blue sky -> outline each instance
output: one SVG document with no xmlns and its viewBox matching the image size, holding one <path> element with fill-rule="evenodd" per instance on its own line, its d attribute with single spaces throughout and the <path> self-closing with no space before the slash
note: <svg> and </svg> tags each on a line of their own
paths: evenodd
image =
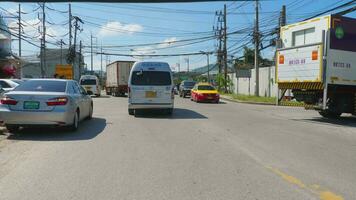
<svg viewBox="0 0 356 200">
<path fill-rule="evenodd" d="M 79 17 L 84 21 L 83 31 L 78 34 L 78 38 L 84 42 L 85 61 L 90 69 L 90 47 L 90 34 L 94 36 L 94 45 L 104 45 L 104 52 L 126 54 L 175 54 L 215 50 L 216 40 L 210 38 L 181 43 L 174 43 L 180 40 L 213 36 L 212 28 L 216 23 L 215 11 L 222 10 L 224 3 L 228 6 L 228 14 L 227 19 L 229 32 L 245 29 L 245 33 L 229 35 L 228 40 L 229 54 L 236 57 L 242 54 L 240 46 L 246 43 L 251 47 L 251 35 L 254 22 L 254 2 L 238 2 L 181 3 L 157 4 L 115 4 L 93 3 L 72 3 L 72 14 Z M 260 15 L 261 31 L 266 34 L 278 25 L 279 12 L 283 4 L 287 6 L 287 23 L 292 23 L 341 4 L 348 2 L 350 0 L 266 0 L 260 2 L 261 17 Z M 48 3 L 46 11 L 48 21 L 47 26 L 48 39 L 51 43 L 55 43 L 62 39 L 68 44 L 68 13 L 64 12 L 68 10 L 68 3 Z M 23 19 L 25 26 L 25 34 L 33 42 L 39 44 L 37 27 L 38 21 L 37 16 L 39 11 L 37 3 L 22 3 L 22 8 L 25 13 Z M 182 71 L 186 69 L 185 56 L 180 57 L 154 58 L 154 60 L 163 60 L 169 62 L 175 70 L 176 63 L 180 63 Z M 16 14 L 18 3 L 2 2 L 0 7 L 4 9 L 0 11 L 4 16 L 11 16 L 11 13 Z M 206 56 L 202 55 L 189 56 L 190 69 L 206 65 Z M 39 52 L 38 48 L 23 42 L 23 55 L 32 55 Z M 160 42 L 172 42 L 158 45 L 131 47 L 121 47 L 109 48 L 106 46 L 122 46 L 134 44 L 158 43 Z M 135 58 L 114 56 L 103 56 L 104 66 L 106 61 L 139 59 Z M 94 55 L 94 69 L 100 69 L 100 56 Z M 262 52 L 264 57 L 272 57 L 274 49 L 270 48 Z M 12 48 L 14 52 L 18 53 L 18 44 L 15 39 Z M 15 22 L 11 19 L 7 19 L 10 26 L 15 26 Z M 216 61 L 215 56 L 211 56 L 211 62 Z M 55 45 L 48 44 L 48 48 L 55 48 Z M 270 37 L 266 37 L 265 45 Z M 94 52 L 101 49 L 94 48 Z M 349 15 L 356 17 L 354 13 Z"/>
</svg>

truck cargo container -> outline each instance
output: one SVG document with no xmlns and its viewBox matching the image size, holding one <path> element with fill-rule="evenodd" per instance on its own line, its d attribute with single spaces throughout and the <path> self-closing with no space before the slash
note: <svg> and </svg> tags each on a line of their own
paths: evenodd
<svg viewBox="0 0 356 200">
<path fill-rule="evenodd" d="M 106 93 L 107 95 L 120 96 L 124 96 L 128 91 L 128 81 L 130 72 L 132 67 L 134 63 L 134 61 L 116 61 L 112 63 L 111 63 L 106 66 L 107 77 L 106 84 Z"/>
<path fill-rule="evenodd" d="M 304 102 L 307 108 L 318 110 L 321 115 L 329 118 L 338 117 L 343 113 L 347 113 L 356 114 L 356 19 L 341 16 L 331 15 L 311 19 L 282 27 L 280 33 L 281 38 L 276 51 L 276 80 L 279 89 L 277 96 L 283 95 L 287 90 L 291 90 L 295 99 Z"/>
</svg>

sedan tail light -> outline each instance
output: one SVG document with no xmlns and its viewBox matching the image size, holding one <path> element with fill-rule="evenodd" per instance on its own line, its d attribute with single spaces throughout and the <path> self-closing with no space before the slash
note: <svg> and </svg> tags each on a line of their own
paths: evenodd
<svg viewBox="0 0 356 200">
<path fill-rule="evenodd" d="M 49 106 L 62 106 L 67 104 L 68 100 L 68 98 L 66 97 L 57 97 L 55 98 L 50 99 L 45 103 Z"/>
<path fill-rule="evenodd" d="M 5 96 L 0 100 L 1 105 L 2 104 L 7 105 L 16 105 L 18 102 L 15 100 L 9 97 Z"/>
</svg>

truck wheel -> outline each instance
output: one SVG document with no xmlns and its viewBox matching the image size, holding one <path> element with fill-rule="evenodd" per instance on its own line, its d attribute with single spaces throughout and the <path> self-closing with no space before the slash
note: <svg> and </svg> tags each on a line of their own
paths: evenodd
<svg viewBox="0 0 356 200">
<path fill-rule="evenodd" d="M 128 109 L 129 116 L 130 115 L 134 115 L 135 112 L 134 109 Z"/>
<path fill-rule="evenodd" d="M 184 98 L 186 98 L 186 94 L 184 92 L 182 96 Z"/>
<path fill-rule="evenodd" d="M 319 111 L 319 114 L 323 117 L 331 119 L 335 119 L 340 117 L 342 113 L 333 112 L 328 110 L 322 110 L 324 111 Z"/>
<path fill-rule="evenodd" d="M 166 110 L 167 115 L 172 115 L 173 113 L 173 108 L 170 108 Z"/>
<path fill-rule="evenodd" d="M 12 134 L 17 134 L 19 131 L 20 127 L 17 125 L 6 125 L 7 130 Z"/>
</svg>

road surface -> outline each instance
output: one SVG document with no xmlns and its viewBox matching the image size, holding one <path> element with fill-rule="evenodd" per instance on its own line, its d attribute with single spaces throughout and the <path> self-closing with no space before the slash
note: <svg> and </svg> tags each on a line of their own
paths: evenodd
<svg viewBox="0 0 356 200">
<path fill-rule="evenodd" d="M 127 98 L 94 98 L 95 111 L 93 120 L 83 122 L 76 134 L 52 129 L 29 130 L 24 132 L 19 136 L 11 136 L 0 142 L 0 199 L 8 200 L 27 199 L 45 200 L 66 199 L 87 199 L 92 200 L 105 199 L 140 200 L 191 200 L 195 199 L 230 200 L 303 200 L 313 199 L 327 200 L 356 199 L 356 119 L 347 116 L 341 120 L 324 120 L 313 111 L 306 111 L 301 108 L 277 107 L 231 103 L 209 104 L 197 104 L 186 99 L 176 98 L 176 108 L 172 117 L 151 114 L 134 117 L 127 114 Z"/>
</svg>

